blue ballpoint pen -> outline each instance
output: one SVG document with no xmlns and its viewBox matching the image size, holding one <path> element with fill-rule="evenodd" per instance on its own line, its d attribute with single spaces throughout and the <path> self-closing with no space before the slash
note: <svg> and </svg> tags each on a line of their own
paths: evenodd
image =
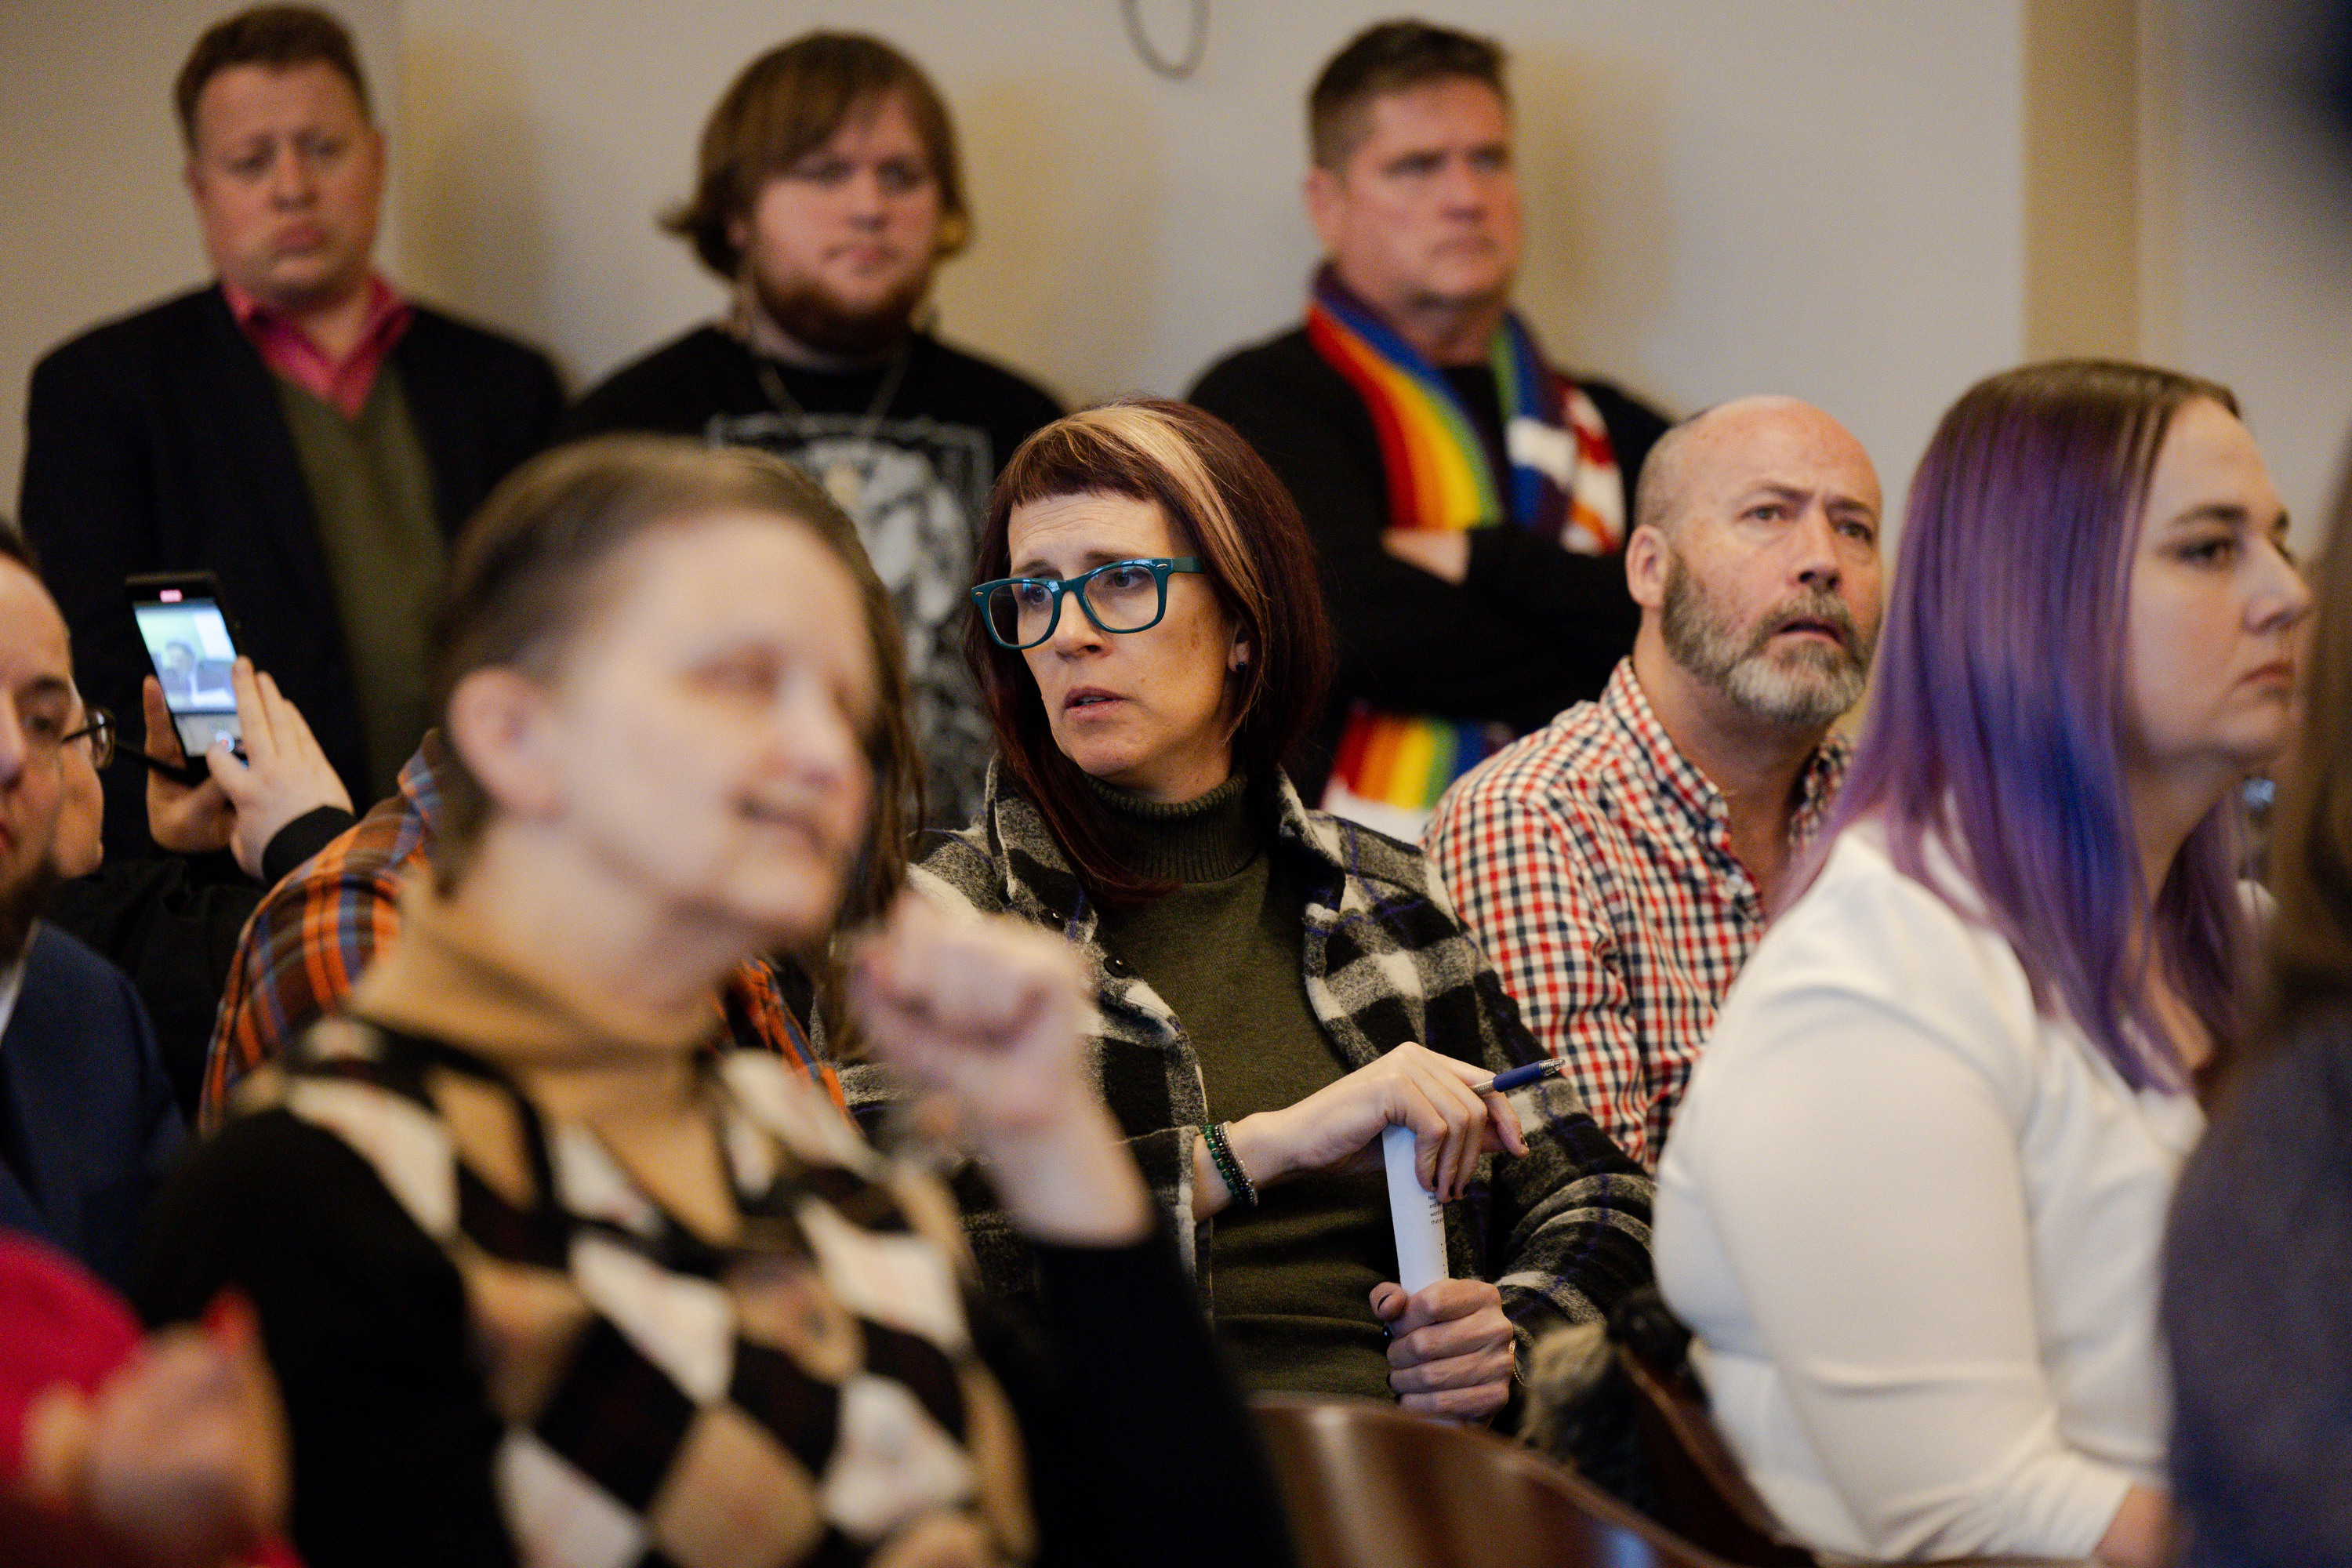
<svg viewBox="0 0 2352 1568">
<path fill-rule="evenodd" d="M 1544 1061 L 1511 1069 L 1494 1077 L 1484 1083 L 1473 1087 L 1475 1094 L 1506 1093 L 1556 1074 L 1563 1068 L 1564 1063 L 1556 1058 Z"/>
</svg>

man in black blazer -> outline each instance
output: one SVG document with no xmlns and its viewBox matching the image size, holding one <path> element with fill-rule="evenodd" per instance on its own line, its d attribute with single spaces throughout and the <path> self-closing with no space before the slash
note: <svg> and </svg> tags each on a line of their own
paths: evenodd
<svg viewBox="0 0 2352 1568">
<path fill-rule="evenodd" d="M 65 623 L 5 524 L 0 524 L 0 1226 L 43 1237 L 119 1286 L 126 1281 L 142 1214 L 163 1166 L 183 1140 L 183 1125 L 144 1012 L 128 979 L 70 936 L 37 922 L 36 915 L 57 875 L 52 852 L 74 749 L 90 745 L 85 710 L 74 689 Z"/>
<path fill-rule="evenodd" d="M 119 713 L 136 713 L 148 665 L 123 595 L 127 574 L 201 568 L 216 574 L 252 656 L 305 715 L 355 801 L 384 797 L 427 722 L 427 622 L 446 543 L 499 478 L 546 441 L 562 403 L 553 368 L 541 353 L 404 300 L 371 267 L 385 156 L 348 33 L 321 11 L 273 5 L 228 17 L 200 39 L 178 79 L 177 107 L 189 153 L 185 175 L 217 281 L 88 332 L 49 353 L 31 376 L 20 515 L 69 626 L 87 694 Z M 139 776 L 110 779 L 106 838 L 110 857 L 149 845 Z"/>
</svg>

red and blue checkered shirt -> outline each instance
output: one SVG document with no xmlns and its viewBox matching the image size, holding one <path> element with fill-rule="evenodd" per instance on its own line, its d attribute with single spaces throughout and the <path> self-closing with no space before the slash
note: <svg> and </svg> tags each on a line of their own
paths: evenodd
<svg viewBox="0 0 2352 1568">
<path fill-rule="evenodd" d="M 1566 1075 L 1602 1130 L 1644 1166 L 1654 1168 L 1672 1114 L 1725 993 L 1762 935 L 1766 915 L 1755 880 L 1732 850 L 1727 802 L 1719 790 L 1676 749 L 1643 693 L 1628 658 L 1596 701 L 1580 703 L 1470 772 L 1444 796 L 1425 833 L 1425 849 L 1461 919 L 1480 942 L 1543 1047 L 1570 1063 Z M 1832 733 L 1807 764 L 1790 832 L 1792 846 L 1814 835 L 1844 773 L 1849 746 Z"/>
</svg>

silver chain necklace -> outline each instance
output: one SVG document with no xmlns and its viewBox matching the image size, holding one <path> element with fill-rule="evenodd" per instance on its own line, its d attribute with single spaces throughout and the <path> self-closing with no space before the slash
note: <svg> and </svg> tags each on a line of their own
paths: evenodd
<svg viewBox="0 0 2352 1568">
<path fill-rule="evenodd" d="M 904 382 L 915 337 L 910 331 L 893 353 L 875 397 L 851 431 L 851 440 L 862 445 L 871 442 Z M 818 478 L 843 510 L 856 518 L 872 473 L 873 458 L 861 458 L 845 454 L 827 461 Z M 810 412 L 789 392 L 774 363 L 753 349 L 755 373 L 766 395 L 779 413 L 794 419 L 808 419 Z"/>
</svg>

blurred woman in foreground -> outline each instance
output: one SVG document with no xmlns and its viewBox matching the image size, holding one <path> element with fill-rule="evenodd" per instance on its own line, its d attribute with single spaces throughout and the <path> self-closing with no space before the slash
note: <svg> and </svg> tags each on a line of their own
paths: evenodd
<svg viewBox="0 0 2352 1568">
<path fill-rule="evenodd" d="M 2309 646 L 2302 723 L 2281 790 L 2271 845 L 2273 990 L 2271 1017 L 2222 1093 L 2213 1129 L 2181 1180 L 2168 1247 L 2163 1303 L 2177 1405 L 2170 1466 L 2178 1500 L 2187 1521 L 2188 1562 L 2199 1568 L 2352 1564 L 2352 537 L 2342 516 L 2315 578 L 2321 602 Z"/>
<path fill-rule="evenodd" d="M 856 1014 L 877 1050 L 950 1099 L 1045 1271 L 1045 1346 L 968 1308 L 951 1208 L 929 1183 L 878 1161 L 824 1099 L 772 1056 L 717 1052 L 719 982 L 745 956 L 779 948 L 821 956 L 837 919 L 882 910 L 908 768 L 898 631 L 849 522 L 813 481 L 762 454 L 619 437 L 550 453 L 505 481 L 459 543 L 437 640 L 445 729 L 461 768 L 430 876 L 408 885 L 401 936 L 291 1066 L 199 1153 L 163 1205 L 142 1295 L 151 1317 L 189 1316 L 226 1282 L 250 1295 L 285 1395 L 294 1458 L 293 1535 L 308 1563 L 735 1564 L 1284 1560 L 1283 1535 L 1247 1425 L 1216 1367 L 1174 1258 L 1077 1054 L 1084 1000 L 1067 952 L 1039 933 L 899 905 L 855 962 Z M 1228 1499 L 1214 1517 L 1192 1510 L 1203 1479 Z"/>
<path fill-rule="evenodd" d="M 2248 964 L 2234 828 L 2238 785 L 2286 742 L 2292 719 L 2295 630 L 2309 596 L 2284 551 L 2285 513 L 2226 389 L 2130 364 L 2034 365 L 1980 382 L 1946 414 L 1914 479 L 1873 710 L 1810 885 L 1779 918 L 1727 996 L 1662 1159 L 1657 1248 L 1661 1287 L 1702 1342 L 1693 1352 L 1717 1418 L 1760 1493 L 1791 1530 L 1817 1548 L 1875 1559 L 2008 1554 L 2155 1564 L 2162 1552 L 2167 1412 L 2154 1319 L 2162 1219 L 2181 1163 L 2204 1125 L 2191 1082 L 2216 1066 L 2236 1031 Z"/>
</svg>

